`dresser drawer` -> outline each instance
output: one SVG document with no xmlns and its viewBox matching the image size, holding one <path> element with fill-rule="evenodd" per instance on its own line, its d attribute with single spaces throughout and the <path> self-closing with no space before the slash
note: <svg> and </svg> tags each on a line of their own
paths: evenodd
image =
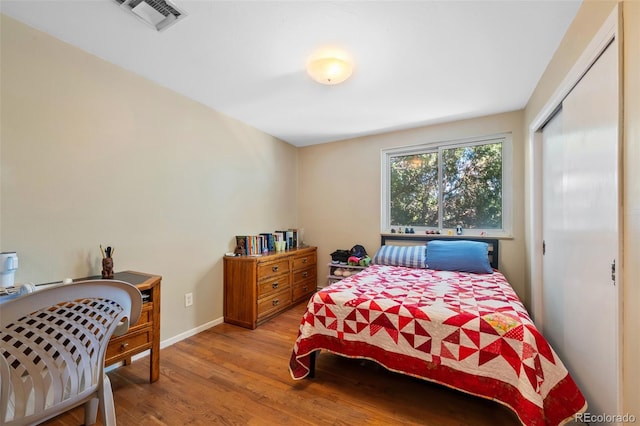
<svg viewBox="0 0 640 426">
<path fill-rule="evenodd" d="M 303 298 L 312 294 L 316 291 L 316 282 L 313 278 L 305 281 L 297 283 L 293 286 L 293 301 L 295 302 Z"/>
<path fill-rule="evenodd" d="M 293 257 L 293 268 L 294 270 L 317 264 L 316 263 L 316 251 L 313 252 L 306 255 L 299 256 Z"/>
<path fill-rule="evenodd" d="M 258 264 L 257 280 L 260 281 L 267 278 L 277 275 L 285 273 L 289 271 L 289 259 L 285 258 L 274 262 L 262 263 Z"/>
<path fill-rule="evenodd" d="M 137 332 L 131 332 L 111 340 L 107 348 L 106 355 L 106 363 L 109 364 L 117 360 L 131 356 L 131 354 L 140 352 L 143 350 L 151 348 L 153 337 L 152 328 L 148 327 Z"/>
<path fill-rule="evenodd" d="M 276 275 L 278 276 L 271 277 L 264 279 L 258 283 L 258 297 L 259 299 L 268 295 L 272 293 L 278 292 L 290 287 L 289 278 L 289 274 Z"/>
<path fill-rule="evenodd" d="M 311 278 L 315 276 L 316 274 L 316 266 L 314 265 L 307 268 L 294 271 L 293 276 L 293 280 L 294 284 Z"/>
<path fill-rule="evenodd" d="M 277 292 L 270 296 L 258 300 L 258 319 L 287 308 L 291 303 L 291 290 L 288 286 L 287 288 L 281 291 Z"/>
</svg>

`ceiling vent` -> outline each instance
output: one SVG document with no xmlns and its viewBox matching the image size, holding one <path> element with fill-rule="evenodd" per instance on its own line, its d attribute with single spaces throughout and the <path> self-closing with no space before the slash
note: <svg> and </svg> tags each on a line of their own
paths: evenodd
<svg viewBox="0 0 640 426">
<path fill-rule="evenodd" d="M 180 20 L 188 14 L 167 0 L 113 0 L 120 5 L 120 6 L 133 14 L 145 23 L 158 31 L 162 31 Z"/>
</svg>

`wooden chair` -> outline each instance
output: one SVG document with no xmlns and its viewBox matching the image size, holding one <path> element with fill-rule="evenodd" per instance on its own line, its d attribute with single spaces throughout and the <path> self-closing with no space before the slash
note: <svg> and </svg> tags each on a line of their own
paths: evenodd
<svg viewBox="0 0 640 426">
<path fill-rule="evenodd" d="M 26 295 L 0 304 L 0 426 L 36 424 L 80 405 L 85 404 L 85 425 L 95 424 L 99 406 L 103 425 L 116 425 L 115 412 L 110 381 L 104 372 L 104 362 L 107 345 L 111 336 L 125 333 L 140 317 L 142 300 L 139 290 L 134 286 L 120 281 L 108 280 L 92 280 L 57 286 Z"/>
</svg>

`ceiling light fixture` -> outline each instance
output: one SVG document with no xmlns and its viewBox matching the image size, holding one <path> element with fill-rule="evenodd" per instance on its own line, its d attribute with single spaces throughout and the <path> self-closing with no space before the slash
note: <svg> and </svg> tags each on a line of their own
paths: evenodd
<svg viewBox="0 0 640 426">
<path fill-rule="evenodd" d="M 333 85 L 341 83 L 348 79 L 352 75 L 353 69 L 353 65 L 347 55 L 343 52 L 332 50 L 325 50 L 314 55 L 307 64 L 307 72 L 314 80 L 322 84 L 329 85 Z"/>
</svg>

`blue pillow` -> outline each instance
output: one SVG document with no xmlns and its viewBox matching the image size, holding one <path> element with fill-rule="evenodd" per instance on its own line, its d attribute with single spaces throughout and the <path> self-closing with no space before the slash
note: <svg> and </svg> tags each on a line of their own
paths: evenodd
<svg viewBox="0 0 640 426">
<path fill-rule="evenodd" d="M 489 261 L 488 256 L 488 243 L 464 240 L 452 241 L 436 240 L 427 242 L 426 253 L 426 263 L 428 268 L 439 270 L 457 271 L 477 273 L 494 273 Z"/>
<path fill-rule="evenodd" d="M 373 264 L 409 267 L 418 268 L 426 268 L 425 245 L 409 246 L 404 246 L 384 245 L 379 248 L 372 260 Z"/>
</svg>

